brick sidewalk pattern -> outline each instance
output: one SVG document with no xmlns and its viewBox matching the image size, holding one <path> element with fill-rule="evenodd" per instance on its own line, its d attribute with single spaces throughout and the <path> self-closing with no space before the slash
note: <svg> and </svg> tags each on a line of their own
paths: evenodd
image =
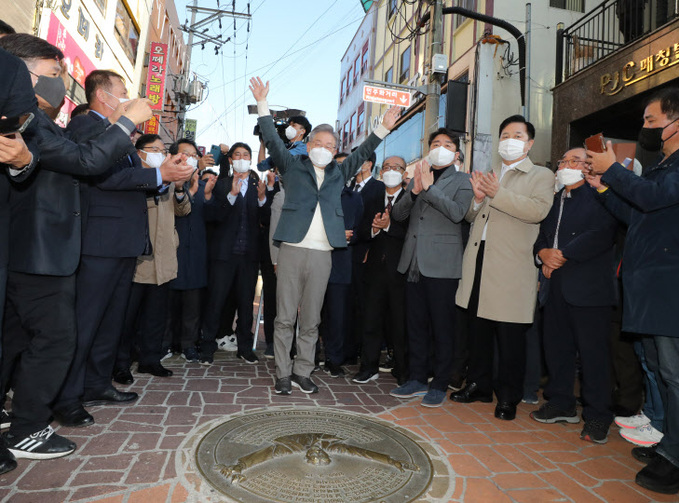
<svg viewBox="0 0 679 503">
<path fill-rule="evenodd" d="M 387 395 L 396 383 L 390 375 L 381 373 L 378 380 L 360 386 L 349 381 L 357 367 L 348 367 L 347 378 L 332 378 L 320 371 L 312 376 L 321 389 L 320 393 L 308 396 L 295 389 L 290 397 L 273 394 L 274 364 L 271 359 L 252 366 L 235 359 L 235 353 L 217 352 L 215 365 L 205 368 L 175 356 L 162 363 L 175 372 L 171 379 L 135 374 L 135 383 L 127 388 L 142 395 L 136 403 L 127 407 L 105 406 L 90 408 L 97 424 L 83 429 L 57 427 L 57 432 L 79 444 L 75 454 L 57 460 L 39 461 L 19 460 L 19 468 L 0 477 L 0 501 L 15 503 L 58 503 L 78 501 L 104 503 L 165 503 L 225 501 L 198 474 L 193 456 L 196 443 L 204 433 L 231 414 L 274 406 L 319 406 L 372 415 L 414 433 L 428 442 L 438 477 L 421 501 L 457 501 L 469 503 L 538 502 L 678 502 L 679 498 L 646 491 L 634 483 L 634 475 L 643 466 L 629 455 L 632 445 L 622 439 L 613 425 L 606 445 L 595 445 L 578 439 L 582 425 L 542 425 L 530 419 L 527 414 L 539 406 L 520 404 L 516 421 L 506 422 L 493 418 L 494 404 L 458 404 L 447 400 L 442 408 L 430 409 L 419 406 L 420 399 L 402 401 Z"/>
</svg>

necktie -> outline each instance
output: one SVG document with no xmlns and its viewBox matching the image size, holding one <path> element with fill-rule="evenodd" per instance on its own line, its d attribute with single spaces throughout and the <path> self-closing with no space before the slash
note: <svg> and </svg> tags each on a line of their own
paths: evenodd
<svg viewBox="0 0 679 503">
<path fill-rule="evenodd" d="M 387 212 L 390 214 L 392 210 L 393 204 L 392 204 L 394 197 L 393 195 L 389 195 L 387 196 L 388 202 L 386 208 Z"/>
</svg>

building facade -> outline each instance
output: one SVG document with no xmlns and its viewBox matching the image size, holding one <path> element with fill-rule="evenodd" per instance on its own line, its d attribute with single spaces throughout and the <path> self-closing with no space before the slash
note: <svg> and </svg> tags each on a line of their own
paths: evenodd
<svg viewBox="0 0 679 503">
<path fill-rule="evenodd" d="M 442 19 L 442 52 L 448 59 L 449 65 L 446 78 L 442 78 L 442 94 L 438 106 L 438 121 L 431 125 L 432 131 L 453 119 L 464 126 L 455 128 L 461 133 L 466 169 L 487 170 L 500 160 L 497 151 L 499 124 L 509 115 L 522 113 L 537 126 L 536 140 L 531 156 L 534 162 L 549 165 L 551 153 L 552 104 L 557 26 L 573 24 L 598 2 L 594 0 L 544 0 L 530 4 L 530 32 L 528 52 L 526 103 L 522 105 L 519 76 L 518 43 L 508 31 L 488 23 L 455 14 L 444 15 Z M 426 12 L 409 3 L 398 0 L 382 0 L 371 5 L 376 17 L 374 79 L 418 87 L 428 82 L 432 67 L 429 49 L 431 42 L 431 20 L 420 27 L 418 21 Z M 378 149 L 378 162 L 390 155 L 401 155 L 411 164 L 427 153 L 426 144 L 430 131 L 425 131 L 425 99 L 418 93 L 412 106 L 406 111 L 397 128 Z M 506 21 L 525 34 L 527 30 L 527 2 L 512 0 L 445 0 L 443 7 L 460 7 Z M 376 127 L 386 106 L 373 106 L 367 130 Z M 450 87 L 451 103 L 456 103 L 455 109 L 447 110 L 449 81 L 455 81 Z M 460 106 L 458 93 L 463 91 L 465 106 Z"/>
</svg>

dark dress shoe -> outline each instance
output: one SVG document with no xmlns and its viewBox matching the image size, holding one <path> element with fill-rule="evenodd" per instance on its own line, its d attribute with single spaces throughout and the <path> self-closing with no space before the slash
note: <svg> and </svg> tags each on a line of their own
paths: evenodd
<svg viewBox="0 0 679 503">
<path fill-rule="evenodd" d="M 516 415 L 516 405 L 508 402 L 499 402 L 495 409 L 495 417 L 499 419 L 510 421 L 515 419 Z"/>
<path fill-rule="evenodd" d="M 95 424 L 94 418 L 80 405 L 67 409 L 55 410 L 54 415 L 57 420 L 62 426 L 71 427 L 86 427 Z"/>
<path fill-rule="evenodd" d="M 113 376 L 113 380 L 119 384 L 128 385 L 133 384 L 134 379 L 129 369 L 121 368 L 123 369 L 118 369 L 114 371 Z"/>
<path fill-rule="evenodd" d="M 111 386 L 99 394 L 91 396 L 86 396 L 82 404 L 84 407 L 88 407 L 98 405 L 115 404 L 119 404 L 132 401 L 138 399 L 138 394 L 134 392 L 123 392 L 118 390 Z"/>
<path fill-rule="evenodd" d="M 656 457 L 660 455 L 657 452 L 657 445 L 645 447 L 636 447 L 631 450 L 631 453 L 635 459 L 643 463 L 647 464 Z"/>
<path fill-rule="evenodd" d="M 666 494 L 675 494 L 679 492 L 679 468 L 673 464 L 663 456 L 659 454 L 649 462 L 647 466 L 637 473 L 635 480 L 637 484 L 651 491 Z"/>
<path fill-rule="evenodd" d="M 159 363 L 152 363 L 154 364 L 145 365 L 139 364 L 138 367 L 137 372 L 142 373 L 147 373 L 155 376 L 162 377 L 169 377 L 173 375 L 173 372 L 168 369 L 164 367 Z"/>
<path fill-rule="evenodd" d="M 452 400 L 459 403 L 470 403 L 478 401 L 486 403 L 492 402 L 492 393 L 481 393 L 476 383 L 470 383 L 461 390 L 457 392 L 451 393 L 450 398 Z"/>
<path fill-rule="evenodd" d="M 0 446 L 0 475 L 8 472 L 15 469 L 17 467 L 17 463 L 14 456 L 7 448 L 4 444 Z"/>
</svg>

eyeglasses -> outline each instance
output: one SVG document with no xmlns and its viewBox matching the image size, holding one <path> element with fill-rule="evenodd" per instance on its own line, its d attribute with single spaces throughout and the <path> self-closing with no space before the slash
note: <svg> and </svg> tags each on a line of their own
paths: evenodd
<svg viewBox="0 0 679 503">
<path fill-rule="evenodd" d="M 571 168 L 575 168 L 579 166 L 577 165 L 584 164 L 588 164 L 587 161 L 571 159 L 567 160 L 560 160 L 557 162 L 557 166 L 560 167 L 566 166 Z"/>
<path fill-rule="evenodd" d="M 180 152 L 178 153 L 183 154 L 187 157 L 194 158 L 194 159 L 198 159 L 199 158 L 198 154 L 193 154 L 185 152 Z"/>
<path fill-rule="evenodd" d="M 405 169 L 406 168 L 398 165 L 383 165 L 382 170 L 387 171 L 404 171 Z"/>
<path fill-rule="evenodd" d="M 168 151 L 167 150 L 166 148 L 154 147 L 148 147 L 144 149 L 145 152 L 158 153 L 162 153 L 166 155 Z"/>
</svg>

